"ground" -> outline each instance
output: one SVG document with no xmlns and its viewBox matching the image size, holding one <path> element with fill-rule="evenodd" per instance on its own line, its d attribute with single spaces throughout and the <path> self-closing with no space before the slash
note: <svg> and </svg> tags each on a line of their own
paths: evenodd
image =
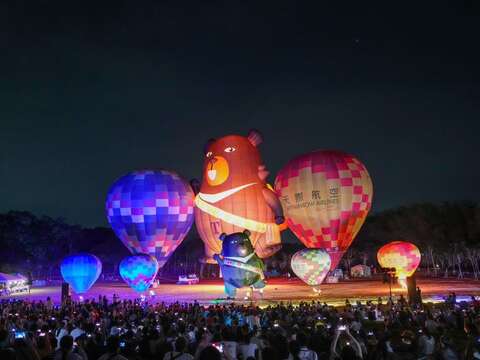
<svg viewBox="0 0 480 360">
<path fill-rule="evenodd" d="M 319 300 L 335 306 L 344 303 L 345 299 L 358 300 L 376 299 L 380 296 L 386 299 L 389 294 L 389 286 L 378 280 L 354 280 L 341 282 L 337 284 L 324 284 L 320 285 L 321 293 L 317 293 L 309 286 L 297 279 L 290 280 L 282 279 L 273 279 L 268 282 L 263 294 L 255 291 L 254 300 L 258 305 L 263 306 L 280 301 L 291 301 L 295 303 L 303 301 Z M 156 294 L 152 297 L 146 294 L 150 301 L 171 303 L 176 301 L 183 302 L 191 302 L 195 300 L 203 304 L 223 302 L 225 297 L 222 281 L 202 281 L 199 285 L 188 285 L 163 284 L 151 289 Z M 451 292 L 456 292 L 458 300 L 467 299 L 471 295 L 480 295 L 480 281 L 469 279 L 465 280 L 447 279 L 418 279 L 417 284 L 422 289 L 423 299 L 427 301 L 438 301 Z M 132 299 L 141 296 L 122 283 L 98 283 L 82 296 L 89 298 L 106 295 L 110 300 L 115 292 L 121 298 Z M 28 298 L 32 300 L 44 300 L 49 295 L 55 303 L 59 303 L 61 291 L 60 287 L 33 288 L 30 294 L 11 296 L 17 298 Z M 249 302 L 245 298 L 250 290 L 248 288 L 238 291 L 236 302 Z M 406 290 L 397 285 L 391 287 L 394 295 L 406 294 Z M 74 293 L 73 298 L 79 298 Z"/>
</svg>

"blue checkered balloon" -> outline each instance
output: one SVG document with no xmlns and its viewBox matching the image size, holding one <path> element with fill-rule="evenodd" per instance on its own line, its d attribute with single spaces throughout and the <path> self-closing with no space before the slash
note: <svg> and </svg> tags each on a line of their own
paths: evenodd
<svg viewBox="0 0 480 360">
<path fill-rule="evenodd" d="M 138 292 L 142 292 L 147 290 L 150 287 L 154 280 L 159 268 L 157 260 L 153 256 L 146 254 L 139 254 L 127 257 L 122 260 L 119 266 L 119 272 L 123 280 L 133 289 Z"/>
<path fill-rule="evenodd" d="M 133 254 L 143 253 L 155 256 L 161 268 L 173 252 L 183 240 L 192 226 L 194 219 L 193 211 L 194 203 L 194 195 L 189 184 L 177 174 L 171 171 L 161 170 L 156 171 L 150 170 L 132 172 L 120 178 L 111 186 L 106 199 L 106 212 L 109 223 L 117 236 Z"/>
</svg>

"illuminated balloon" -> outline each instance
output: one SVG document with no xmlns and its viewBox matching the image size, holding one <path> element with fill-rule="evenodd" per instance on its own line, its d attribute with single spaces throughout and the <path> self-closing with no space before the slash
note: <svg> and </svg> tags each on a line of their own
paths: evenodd
<svg viewBox="0 0 480 360">
<path fill-rule="evenodd" d="M 116 235 L 133 254 L 144 253 L 155 256 L 159 264 L 160 268 L 165 264 L 169 257 L 182 241 L 192 226 L 194 218 L 193 211 L 194 194 L 189 184 L 174 172 L 163 170 L 154 171 L 148 170 L 132 172 L 120 178 L 111 187 L 106 198 L 106 211 L 108 220 Z"/>
<path fill-rule="evenodd" d="M 330 270 L 331 262 L 330 256 L 326 251 L 319 249 L 302 249 L 294 254 L 291 259 L 291 267 L 294 273 L 302 280 L 309 285 L 313 286 L 317 286 L 321 284 Z"/>
<path fill-rule="evenodd" d="M 197 230 L 205 245 L 206 261 L 211 263 L 213 254 L 220 253 L 221 247 L 220 234 L 242 232 L 246 229 L 250 231 L 250 238 L 258 257 L 265 258 L 271 256 L 281 248 L 281 241 L 279 224 L 284 222 L 282 207 L 274 191 L 266 182 L 268 172 L 262 161 L 257 147 L 262 141 L 261 135 L 257 131 L 251 130 L 247 137 L 238 135 L 229 135 L 218 139 L 210 140 L 204 148 L 205 158 L 203 168 L 203 178 L 199 192 L 195 199 L 195 219 Z"/>
<path fill-rule="evenodd" d="M 318 248 L 325 249 L 331 257 L 331 270 L 336 268 L 343 254 L 347 250 L 363 224 L 372 204 L 373 187 L 371 179 L 365 166 L 357 159 L 351 155 L 338 151 L 315 151 L 297 157 L 291 160 L 278 174 L 275 181 L 275 188 L 282 204 L 287 220 L 288 226 L 304 245 L 309 248 Z"/>
<path fill-rule="evenodd" d="M 419 249 L 412 243 L 401 241 L 394 241 L 382 246 L 377 253 L 377 258 L 381 267 L 386 268 L 395 268 L 398 279 L 403 280 L 413 275 L 420 263 L 421 259 L 421 255 Z"/>
<path fill-rule="evenodd" d="M 68 256 L 64 258 L 60 266 L 61 274 L 63 278 L 73 289 L 78 295 L 88 291 L 98 278 L 102 270 L 102 263 L 96 256 L 86 253 L 80 253 L 74 255 Z"/>
<path fill-rule="evenodd" d="M 146 254 L 137 254 L 124 258 L 119 265 L 119 272 L 123 280 L 133 289 L 138 292 L 146 291 L 152 284 L 159 269 L 158 261 L 153 256 Z"/>
</svg>

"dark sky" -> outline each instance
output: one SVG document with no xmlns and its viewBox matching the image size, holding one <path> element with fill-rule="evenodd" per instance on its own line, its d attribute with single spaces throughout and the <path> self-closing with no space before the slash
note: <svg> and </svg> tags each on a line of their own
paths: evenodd
<svg viewBox="0 0 480 360">
<path fill-rule="evenodd" d="M 391 2 L 374 3 L 357 1 L 334 8 L 291 1 L 257 2 L 152 1 L 96 1 L 94 5 L 83 1 L 39 1 L 6 1 L 0 4 L 0 160 L 1 190 L 0 211 L 28 210 L 88 226 L 106 225 L 103 206 L 107 188 L 119 176 L 133 169 L 163 167 L 179 171 L 185 178 L 200 177 L 203 145 L 207 139 L 233 133 L 246 133 L 252 126 L 264 132 L 263 157 L 273 175 L 294 155 L 320 148 L 337 148 L 355 154 L 367 165 L 375 185 L 374 211 L 421 201 L 479 200 L 478 184 L 480 177 L 478 136 L 480 128 L 480 20 L 477 2 Z"/>
</svg>

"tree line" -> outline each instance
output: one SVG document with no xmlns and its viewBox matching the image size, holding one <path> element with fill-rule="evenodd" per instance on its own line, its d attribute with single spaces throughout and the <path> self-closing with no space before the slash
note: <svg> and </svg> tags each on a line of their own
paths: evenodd
<svg viewBox="0 0 480 360">
<path fill-rule="evenodd" d="M 369 216 L 346 257 L 347 262 L 350 256 L 357 260 L 375 262 L 376 252 L 382 245 L 395 240 L 404 240 L 416 244 L 422 253 L 422 261 L 421 266 L 427 274 L 448 276 L 454 274 L 462 278 L 465 271 L 471 272 L 476 279 L 480 276 L 479 268 L 480 254 L 480 207 L 478 203 L 472 202 L 445 202 L 440 204 L 424 203 L 398 207 L 377 213 Z"/>
<path fill-rule="evenodd" d="M 422 203 L 394 208 L 369 215 L 364 225 L 344 258 L 343 265 L 347 268 L 359 263 L 376 265 L 376 252 L 382 245 L 395 240 L 403 240 L 415 243 L 422 252 L 422 266 L 428 274 L 439 276 L 464 276 L 466 271 L 476 278 L 480 277 L 480 205 L 474 202 L 445 202 L 440 204 Z M 119 261 L 130 253 L 110 229 L 105 227 L 87 228 L 77 225 L 68 224 L 63 218 L 53 218 L 46 216 L 37 216 L 27 211 L 11 211 L 0 216 L 0 272 L 58 272 L 58 266 L 62 258 L 69 254 L 81 251 L 90 252 L 100 257 L 106 272 L 115 272 Z M 176 262 L 195 261 L 203 255 L 203 245 L 194 227 L 165 267 L 165 271 L 176 267 Z M 282 258 L 303 246 L 299 243 L 287 244 L 277 258 Z"/>
</svg>

